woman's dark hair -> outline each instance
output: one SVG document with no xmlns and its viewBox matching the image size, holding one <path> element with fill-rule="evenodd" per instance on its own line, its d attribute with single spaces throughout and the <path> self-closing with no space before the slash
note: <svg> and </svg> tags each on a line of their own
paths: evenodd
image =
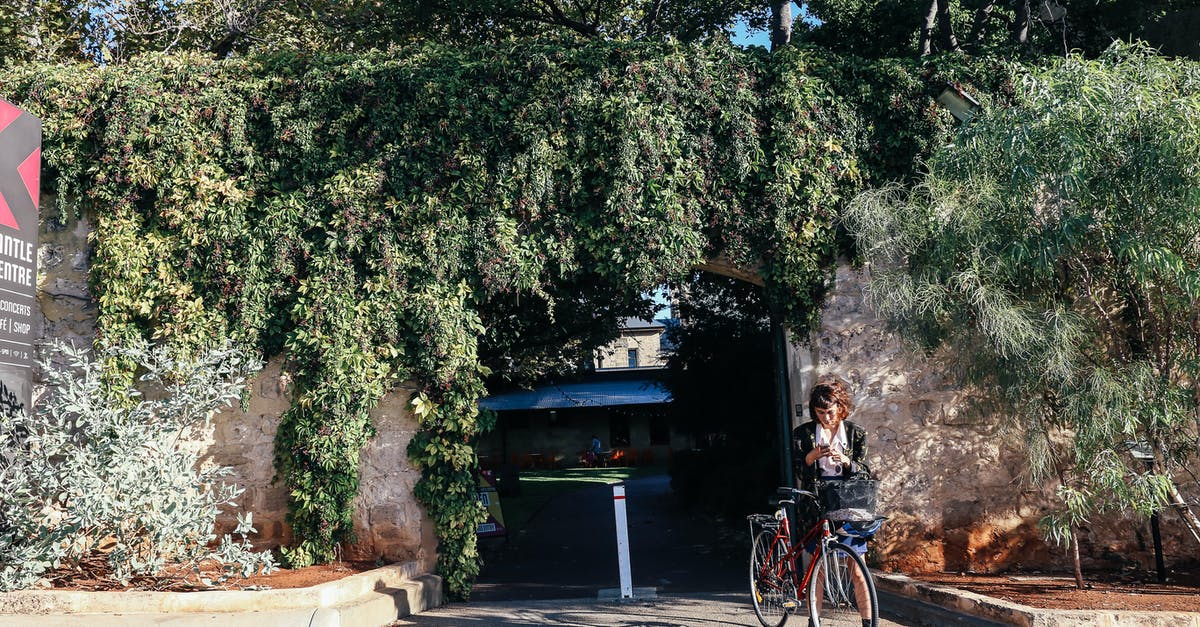
<svg viewBox="0 0 1200 627">
<path fill-rule="evenodd" d="M 819 381 L 810 394 L 809 411 L 812 420 L 817 420 L 816 409 L 826 409 L 832 407 L 840 408 L 840 418 L 845 419 L 854 407 L 846 384 L 839 378 L 833 377 Z"/>
</svg>

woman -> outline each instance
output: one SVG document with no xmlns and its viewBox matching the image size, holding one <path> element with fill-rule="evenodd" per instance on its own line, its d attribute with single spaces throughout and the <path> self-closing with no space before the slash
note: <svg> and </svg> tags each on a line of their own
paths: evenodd
<svg viewBox="0 0 1200 627">
<path fill-rule="evenodd" d="M 793 430 L 795 470 L 802 489 L 815 492 L 817 478 L 848 478 L 862 469 L 867 451 L 865 430 L 846 419 L 854 407 L 845 383 L 834 377 L 818 383 L 810 393 L 809 412 L 812 419 Z"/>
<path fill-rule="evenodd" d="M 865 468 L 864 461 L 867 451 L 865 430 L 847 419 L 854 406 L 844 382 L 835 377 L 818 383 L 810 393 L 809 412 L 812 420 L 801 425 L 793 431 L 795 470 L 802 488 L 815 493 L 818 479 L 827 481 L 847 479 Z M 801 535 L 816 522 L 819 513 L 810 506 L 807 511 L 797 511 L 800 525 L 793 533 Z M 864 599 L 867 594 L 865 577 L 854 568 L 851 574 L 857 595 Z M 866 553 L 866 540 L 859 537 L 843 537 L 841 541 L 861 555 Z M 861 605 L 860 610 L 864 627 L 869 627 L 871 620 L 869 605 Z M 816 547 L 814 542 L 806 547 L 805 565 Z M 813 582 L 820 597 L 822 581 Z"/>
</svg>

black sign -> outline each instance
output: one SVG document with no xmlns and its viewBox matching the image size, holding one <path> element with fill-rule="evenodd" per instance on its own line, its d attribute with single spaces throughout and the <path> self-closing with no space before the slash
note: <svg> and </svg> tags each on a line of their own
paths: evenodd
<svg viewBox="0 0 1200 627">
<path fill-rule="evenodd" d="M 36 271 L 39 220 L 38 211 L 40 168 L 41 120 L 0 99 L 0 391 L 27 410 L 31 409 L 32 385 L 33 345 L 37 334 Z"/>
</svg>

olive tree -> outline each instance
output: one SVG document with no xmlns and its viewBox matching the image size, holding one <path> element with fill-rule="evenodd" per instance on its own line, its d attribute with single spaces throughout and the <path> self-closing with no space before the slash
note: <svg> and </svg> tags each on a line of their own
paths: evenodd
<svg viewBox="0 0 1200 627">
<path fill-rule="evenodd" d="M 912 191 L 882 190 L 860 195 L 844 218 L 872 269 L 867 298 L 906 336 L 930 349 L 950 345 L 962 358 L 967 382 L 1022 434 L 1032 480 L 1056 486 L 1058 507 L 1040 522 L 1047 537 L 1071 546 L 1079 584 L 1077 528 L 1096 514 L 1127 510 L 1146 515 L 1174 506 L 1200 542 L 1200 527 L 1176 487 L 1181 480 L 1195 480 L 1187 466 L 1200 447 L 1200 131 L 1200 64 L 1162 59 L 1143 47 L 1116 45 L 1095 61 L 1073 56 L 1025 73 L 1015 86 L 1015 105 L 987 110 L 962 127 L 955 140 L 932 156 L 922 183 Z M 1134 444 L 1154 455 L 1152 465 L 1144 465 L 1129 453 Z"/>
</svg>

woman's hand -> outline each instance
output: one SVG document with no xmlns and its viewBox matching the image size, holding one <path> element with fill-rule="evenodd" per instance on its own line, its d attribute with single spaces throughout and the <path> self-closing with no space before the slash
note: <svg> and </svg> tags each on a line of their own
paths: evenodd
<svg viewBox="0 0 1200 627">
<path fill-rule="evenodd" d="M 835 454 L 828 445 L 817 445 L 806 455 L 805 460 L 806 465 L 814 465 L 821 457 L 828 457 Z"/>
</svg>

